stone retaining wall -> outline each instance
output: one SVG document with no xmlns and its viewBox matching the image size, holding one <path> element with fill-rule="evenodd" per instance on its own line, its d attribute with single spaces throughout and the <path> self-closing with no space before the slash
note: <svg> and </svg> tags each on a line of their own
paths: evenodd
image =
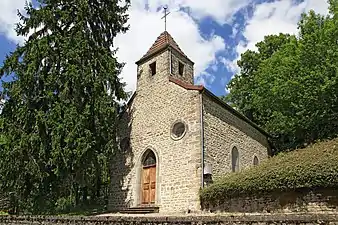
<svg viewBox="0 0 338 225">
<path fill-rule="evenodd" d="M 232 224 L 241 225 L 315 225 L 319 224 L 338 225 L 338 214 L 271 214 L 269 215 L 251 215 L 229 216 L 218 216 L 214 215 L 202 216 L 191 216 L 169 217 L 162 216 L 160 217 L 125 217 L 121 216 L 103 217 L 53 217 L 31 216 L 0 216 L 0 225 L 29 225 L 33 224 L 56 225 L 56 224 L 60 225 L 64 224 L 71 225 L 102 225 L 106 224 L 123 225 L 178 225 L 182 224 L 187 225 L 234 225 Z"/>
<path fill-rule="evenodd" d="M 306 212 L 319 213 L 333 212 L 338 213 L 338 189 L 330 188 L 323 189 L 302 189 L 285 192 L 277 192 L 254 197 L 236 197 L 229 199 L 224 199 L 217 202 L 202 202 L 202 207 L 205 211 L 218 212 L 234 212 L 261 213 L 268 212 L 266 213 L 275 212 L 283 213 L 296 212 Z"/>
</svg>

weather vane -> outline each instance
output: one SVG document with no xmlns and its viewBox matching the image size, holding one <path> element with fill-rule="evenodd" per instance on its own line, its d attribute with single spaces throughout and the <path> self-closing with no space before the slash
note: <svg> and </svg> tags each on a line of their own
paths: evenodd
<svg viewBox="0 0 338 225">
<path fill-rule="evenodd" d="M 164 15 L 161 19 L 165 18 L 164 19 L 165 23 L 165 32 L 166 30 L 167 19 L 166 21 L 168 14 L 169 16 L 170 12 L 167 12 L 168 8 L 166 5 L 164 8 L 163 6 L 164 10 Z"/>
</svg>

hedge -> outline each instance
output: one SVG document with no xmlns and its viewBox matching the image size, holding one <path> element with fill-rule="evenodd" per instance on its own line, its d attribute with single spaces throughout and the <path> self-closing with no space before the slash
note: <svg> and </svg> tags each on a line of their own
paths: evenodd
<svg viewBox="0 0 338 225">
<path fill-rule="evenodd" d="M 327 188 L 338 187 L 338 138 L 332 140 L 316 143 L 306 148 L 285 153 L 282 153 L 263 162 L 259 165 L 243 171 L 226 175 L 211 185 L 201 190 L 200 196 L 203 203 L 213 203 L 235 197 L 252 197 L 267 193 L 278 192 L 284 192 L 290 190 L 320 188 Z"/>
</svg>

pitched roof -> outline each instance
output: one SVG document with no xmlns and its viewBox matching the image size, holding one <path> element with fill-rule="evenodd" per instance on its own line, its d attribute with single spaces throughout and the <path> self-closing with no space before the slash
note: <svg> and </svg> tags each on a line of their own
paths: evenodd
<svg viewBox="0 0 338 225">
<path fill-rule="evenodd" d="M 136 64 L 138 64 L 152 56 L 158 52 L 167 48 L 167 47 L 171 47 L 191 62 L 193 63 L 183 52 L 170 34 L 166 31 L 164 31 L 164 32 L 160 34 L 156 40 L 147 52 L 141 59 L 136 62 Z"/>
<path fill-rule="evenodd" d="M 188 90 L 197 90 L 201 91 L 205 88 L 204 87 L 203 85 L 196 85 L 188 84 L 180 80 L 170 76 L 169 79 L 169 81 L 174 83 Z"/>
<path fill-rule="evenodd" d="M 259 132 L 268 137 L 271 137 L 271 135 L 261 128 L 260 127 L 245 116 L 236 110 L 226 103 L 216 96 L 202 85 L 193 85 L 187 84 L 180 80 L 172 77 L 169 77 L 169 81 L 178 85 L 188 90 L 197 90 L 201 92 L 206 94 L 212 98 L 214 102 L 215 102 L 224 108 L 229 111 L 234 115 L 246 122 L 258 130 Z"/>
</svg>

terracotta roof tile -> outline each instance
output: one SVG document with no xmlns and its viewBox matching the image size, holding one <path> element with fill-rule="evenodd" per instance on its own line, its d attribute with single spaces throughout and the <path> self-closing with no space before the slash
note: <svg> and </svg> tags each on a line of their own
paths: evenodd
<svg viewBox="0 0 338 225">
<path fill-rule="evenodd" d="M 188 90 L 197 90 L 201 91 L 205 88 L 204 87 L 203 85 L 193 85 L 185 83 L 182 81 L 178 79 L 171 77 L 169 77 L 169 81 L 174 83 Z"/>
<path fill-rule="evenodd" d="M 202 85 L 195 85 L 187 84 L 180 80 L 172 77 L 169 77 L 169 81 L 174 83 L 188 90 L 197 90 L 201 92 L 203 92 L 211 97 L 214 102 L 215 102 L 236 116 L 249 124 L 255 128 L 264 135 L 268 137 L 271 137 L 271 135 L 257 125 L 249 119 L 243 115 L 216 96 Z"/>
<path fill-rule="evenodd" d="M 137 62 L 136 63 L 140 62 L 152 55 L 158 51 L 161 50 L 166 47 L 169 46 L 171 47 L 188 59 L 188 58 L 183 52 L 170 34 L 166 31 L 160 34 L 160 35 L 144 56 Z M 189 61 L 191 61 L 190 58 Z"/>
</svg>

